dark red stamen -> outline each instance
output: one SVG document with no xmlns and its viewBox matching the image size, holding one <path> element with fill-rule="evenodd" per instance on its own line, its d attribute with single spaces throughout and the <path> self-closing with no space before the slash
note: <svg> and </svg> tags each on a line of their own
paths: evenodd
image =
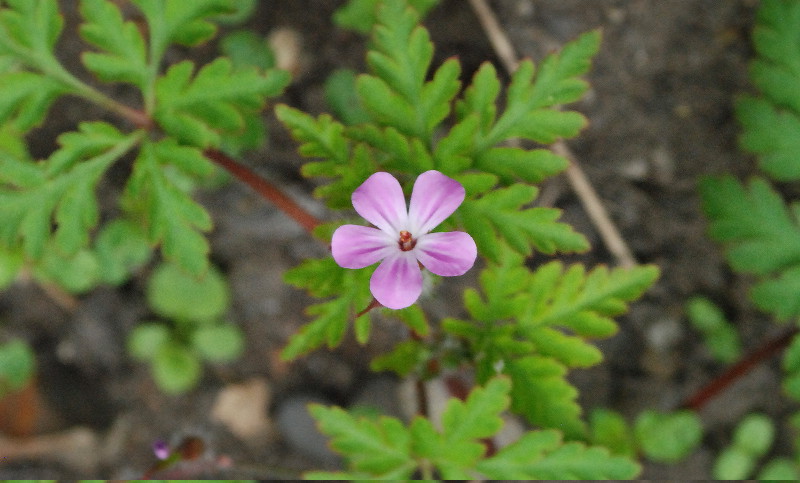
<svg viewBox="0 0 800 483">
<path fill-rule="evenodd" d="M 416 241 L 408 231 L 402 230 L 399 234 L 399 239 L 398 243 L 401 250 L 404 251 L 409 251 L 415 247 Z"/>
</svg>

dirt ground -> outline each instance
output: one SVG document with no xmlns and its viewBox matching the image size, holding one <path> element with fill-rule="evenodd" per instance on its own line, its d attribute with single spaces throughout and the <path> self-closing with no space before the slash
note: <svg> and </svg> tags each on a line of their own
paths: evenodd
<svg viewBox="0 0 800 483">
<path fill-rule="evenodd" d="M 684 318 L 683 306 L 688 296 L 702 294 L 719 303 L 741 331 L 746 349 L 753 349 L 780 329 L 747 305 L 745 282 L 726 269 L 717 247 L 704 236 L 705 222 L 700 212 L 695 182 L 701 175 L 731 172 L 742 177 L 754 171 L 752 158 L 738 152 L 732 104 L 737 95 L 748 90 L 746 64 L 752 54 L 749 37 L 757 0 L 496 0 L 491 3 L 519 53 L 536 61 L 586 30 L 602 28 L 603 43 L 590 74 L 591 92 L 574 107 L 588 116 L 590 127 L 569 143 L 639 262 L 659 264 L 663 277 L 621 320 L 620 334 L 599 344 L 607 359 L 601 366 L 572 374 L 586 411 L 596 406 L 612 407 L 630 418 L 645 408 L 670 409 L 725 368 L 714 362 Z M 302 311 L 310 299 L 281 282 L 281 273 L 309 256 L 323 256 L 326 250 L 245 186 L 233 183 L 217 191 L 199 194 L 217 224 L 211 237 L 213 259 L 229 276 L 234 299 L 230 319 L 247 333 L 247 353 L 236 363 L 207 369 L 200 385 L 186 396 L 172 397 L 159 393 L 144 365 L 131 362 L 124 353 L 125 334 L 149 313 L 143 301 L 144 276 L 118 289 L 101 288 L 80 298 L 75 310 L 65 310 L 37 286 L 20 282 L 0 295 L 0 335 L 24 337 L 36 348 L 39 367 L 37 436 L 29 457 L 0 459 L 2 478 L 137 478 L 155 462 L 151 446 L 158 438 L 174 444 L 189 436 L 201 437 L 207 449 L 200 461 L 177 477 L 288 478 L 306 469 L 337 466 L 308 427 L 301 410 L 307 400 L 341 404 L 382 399 L 397 387 L 396 381 L 368 372 L 368 359 L 389 347 L 403 329 L 379 321 L 374 342 L 363 349 L 351 341 L 335 352 L 318 351 L 292 364 L 281 363 L 277 355 L 290 336 L 306 321 Z M 313 113 L 326 111 L 321 84 L 333 69 L 345 67 L 363 70 L 364 38 L 335 28 L 329 18 L 341 1 L 319 0 L 263 0 L 248 26 L 266 35 L 277 28 L 292 28 L 302 41 L 302 63 L 296 79 L 280 101 Z M 642 478 L 708 478 L 715 455 L 742 414 L 759 410 L 780 418 L 790 409 L 779 397 L 779 367 L 774 359 L 754 369 L 701 412 L 706 431 L 701 449 L 674 467 L 647 463 Z M 436 44 L 436 60 L 459 56 L 467 79 L 483 60 L 498 62 L 467 1 L 443 0 L 425 22 Z M 245 160 L 322 218 L 325 210 L 309 194 L 313 186 L 297 173 L 302 161 L 287 133 L 270 117 L 270 147 Z M 547 182 L 542 191 L 592 243 L 593 251 L 569 261 L 614 264 L 564 177 Z M 32 140 L 43 157 L 57 133 L 100 114 L 77 101 L 58 102 L 51 122 Z M 64 44 L 65 58 L 80 49 L 77 40 Z M 206 59 L 216 48 L 210 45 L 190 54 Z M 783 435 L 777 450 L 787 452 L 788 435 Z M 67 7 L 69 24 L 75 23 L 75 8 Z"/>
</svg>

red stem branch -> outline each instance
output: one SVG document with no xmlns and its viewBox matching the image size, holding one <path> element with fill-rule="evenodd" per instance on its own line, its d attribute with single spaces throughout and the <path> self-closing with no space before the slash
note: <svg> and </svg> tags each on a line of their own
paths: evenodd
<svg viewBox="0 0 800 483">
<path fill-rule="evenodd" d="M 755 351 L 742 359 L 726 371 L 698 390 L 681 404 L 681 408 L 699 411 L 712 399 L 735 381 L 746 374 L 759 363 L 771 357 L 789 345 L 798 332 L 798 328 L 794 328 L 767 342 Z"/>
<path fill-rule="evenodd" d="M 239 163 L 218 150 L 208 149 L 203 153 L 206 157 L 252 188 L 264 198 L 294 220 L 309 233 L 313 233 L 314 228 L 319 225 L 320 221 L 272 184 L 247 167 Z"/>
</svg>

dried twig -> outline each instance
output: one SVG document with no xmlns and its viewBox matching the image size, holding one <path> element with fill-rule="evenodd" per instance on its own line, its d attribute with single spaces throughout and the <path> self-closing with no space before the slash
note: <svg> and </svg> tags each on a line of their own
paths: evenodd
<svg viewBox="0 0 800 483">
<path fill-rule="evenodd" d="M 553 146 L 553 151 L 567 159 L 570 164 L 566 172 L 567 178 L 573 190 L 575 191 L 606 246 L 615 258 L 620 266 L 629 267 L 636 265 L 635 259 L 616 226 L 610 218 L 604 205 L 582 170 L 578 161 L 563 141 L 558 141 Z M 516 69 L 519 61 L 513 45 L 494 14 L 491 8 L 485 0 L 469 0 L 494 50 L 509 73 L 513 73 Z"/>
</svg>

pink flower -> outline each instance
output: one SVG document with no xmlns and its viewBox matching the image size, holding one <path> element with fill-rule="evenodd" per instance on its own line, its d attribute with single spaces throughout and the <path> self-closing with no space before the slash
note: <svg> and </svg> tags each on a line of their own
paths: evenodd
<svg viewBox="0 0 800 483">
<path fill-rule="evenodd" d="M 370 290 L 377 301 L 389 309 L 401 309 L 412 305 L 421 295 L 423 281 L 420 265 L 440 276 L 461 276 L 473 266 L 477 253 L 476 246 L 471 236 L 463 231 L 428 233 L 454 212 L 465 198 L 465 190 L 461 184 L 437 171 L 431 170 L 420 175 L 414 185 L 408 210 L 400 183 L 390 174 L 382 171 L 374 174 L 352 193 L 352 203 L 357 213 L 378 228 L 344 224 L 334 232 L 332 239 L 332 255 L 337 264 L 345 268 L 358 269 L 382 261 L 371 277 Z"/>
</svg>

